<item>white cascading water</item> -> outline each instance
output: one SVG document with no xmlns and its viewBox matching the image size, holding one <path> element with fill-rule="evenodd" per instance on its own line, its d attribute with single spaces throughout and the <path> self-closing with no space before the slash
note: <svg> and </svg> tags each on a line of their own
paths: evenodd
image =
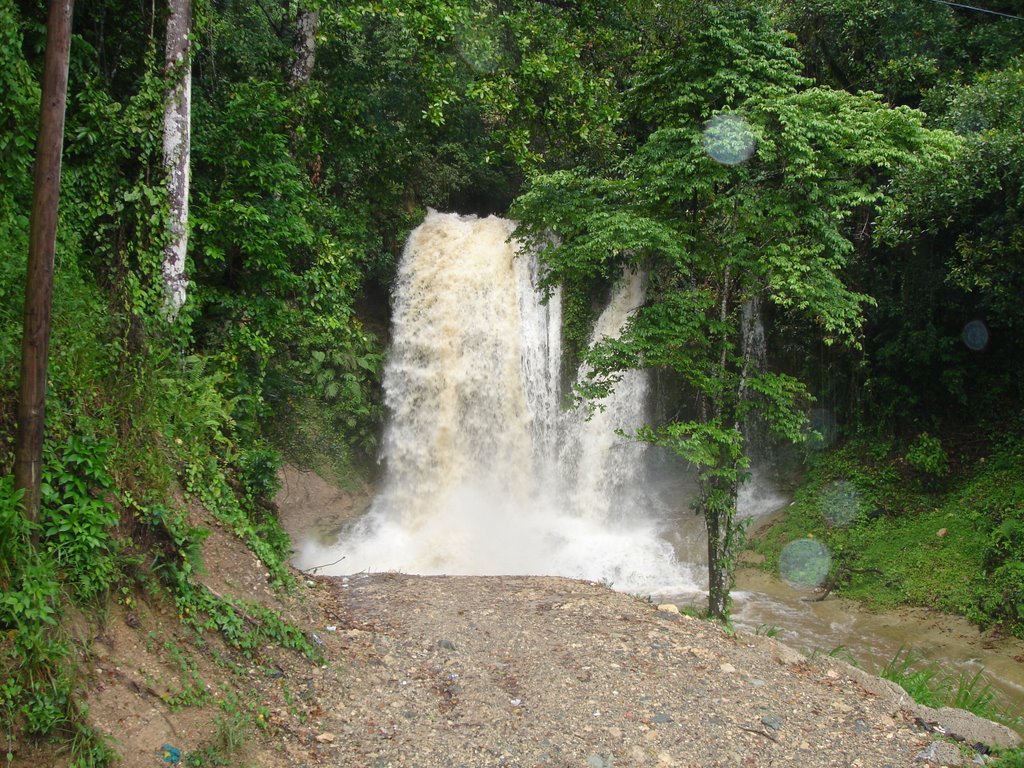
<svg viewBox="0 0 1024 768">
<path fill-rule="evenodd" d="M 762 469 L 771 464 L 771 443 L 765 423 L 760 416 L 750 415 L 743 426 L 743 430 L 748 452 L 754 462 L 749 477 L 740 485 L 736 509 L 741 518 L 761 516 L 784 506 L 787 501 L 786 496 L 775 487 Z M 751 371 L 761 371 L 767 368 L 767 339 L 760 298 L 754 297 L 743 305 L 741 326 L 745 357 L 751 361 Z"/>
<path fill-rule="evenodd" d="M 625 372 L 615 386 L 614 394 L 599 404 L 599 408 L 589 415 L 584 406 L 567 414 L 560 455 L 562 466 L 573 472 L 570 488 L 570 503 L 576 514 L 598 521 L 613 519 L 616 512 L 623 509 L 628 517 L 629 493 L 636 493 L 642 486 L 646 444 L 624 439 L 617 434 L 618 429 L 629 433 L 646 422 L 646 409 L 649 391 L 649 373 L 640 369 Z M 644 274 L 626 271 L 615 288 L 607 306 L 598 319 L 590 343 L 594 343 L 604 338 L 618 338 L 630 315 L 643 303 L 645 294 Z M 585 369 L 580 372 L 581 377 L 588 373 Z"/>
<path fill-rule="evenodd" d="M 495 217 L 482 219 L 431 212 L 406 243 L 396 282 L 391 348 L 384 376 L 385 401 L 390 415 L 383 446 L 384 476 L 383 488 L 366 516 L 342 532 L 334 547 L 307 543 L 297 558 L 300 568 L 343 560 L 320 573 L 395 571 L 423 574 L 556 575 L 610 582 L 620 590 L 679 593 L 698 589 L 689 567 L 678 562 L 671 545 L 661 536 L 661 524 L 638 500 L 644 447 L 616 436 L 615 429 L 633 430 L 643 422 L 648 380 L 643 373 L 627 373 L 601 411 L 588 421 L 578 412 L 564 410 L 561 388 L 561 300 L 557 291 L 545 303 L 537 289 L 537 260 L 510 241 L 515 224 Z M 625 274 L 597 325 L 594 338 L 616 335 L 643 298 L 643 275 Z"/>
</svg>

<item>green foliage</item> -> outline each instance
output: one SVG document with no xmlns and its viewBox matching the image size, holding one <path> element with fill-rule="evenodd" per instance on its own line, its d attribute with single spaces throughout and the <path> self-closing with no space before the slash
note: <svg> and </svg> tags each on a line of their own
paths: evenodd
<svg viewBox="0 0 1024 768">
<path fill-rule="evenodd" d="M 209 169 L 196 184 L 195 222 L 196 302 L 201 308 L 196 331 L 220 353 L 210 360 L 223 371 L 225 392 L 230 395 L 239 430 L 259 434 L 263 422 L 281 420 L 281 436 L 301 430 L 293 417 L 295 405 L 309 400 L 325 411 L 353 467 L 371 455 L 380 413 L 375 393 L 380 371 L 380 347 L 354 316 L 353 306 L 359 283 L 359 251 L 366 237 L 358 218 L 333 208 L 320 194 L 292 149 L 292 104 L 279 84 L 251 81 L 219 95 L 228 103 L 199 105 L 196 150 L 199 170 Z"/>
<path fill-rule="evenodd" d="M 1000 751 L 995 755 L 995 759 L 987 763 L 994 768 L 1024 768 L 1024 749 L 1015 749 L 1017 750 Z"/>
<path fill-rule="evenodd" d="M 304 212 L 309 177 L 290 151 L 291 101 L 275 98 L 278 89 L 240 76 L 235 99 L 221 109 L 233 134 L 216 131 L 212 110 L 197 109 L 211 133 L 198 128 L 194 169 L 197 242 L 205 250 L 203 222 L 213 222 L 224 234 L 210 245 L 246 255 L 252 281 L 232 285 L 239 297 L 250 291 L 250 313 L 214 279 L 192 265 L 191 277 L 204 282 L 173 329 L 163 320 L 160 267 L 165 239 L 166 198 L 161 155 L 164 80 L 158 46 L 148 33 L 150 14 L 113 0 L 81 9 L 76 17 L 54 289 L 42 511 L 37 526 L 27 524 L 9 479 L 27 240 L 31 153 L 39 98 L 34 72 L 41 68 L 38 19 L 23 18 L 10 2 L 0 3 L 0 60 L 7 73 L 0 90 L 0 250 L 9 255 L 0 266 L 0 575 L 0 711 L 8 739 L 35 734 L 65 740 L 74 765 L 106 765 L 114 756 L 108 746 L 82 725 L 75 680 L 76 657 L 60 632 L 66 602 L 100 610 L 111 590 L 130 595 L 135 583 L 157 591 L 162 584 L 179 603 L 184 622 L 198 629 L 223 632 L 231 644 L 253 654 L 272 641 L 316 655 L 300 631 L 265 609 L 228 603 L 195 586 L 205 532 L 189 524 L 177 489 L 184 485 L 250 544 L 280 584 L 288 581 L 285 538 L 267 501 L 276 489 L 277 453 L 265 442 L 260 424 L 276 394 L 266 381 L 304 345 L 327 344 L 347 334 L 358 338 L 360 356 L 376 350 L 353 317 L 354 290 L 360 279 L 355 263 L 362 221 L 323 204 Z M 237 164 L 202 165 L 211 142 L 223 160 L 250 154 Z M 172 703 L 192 704 L 205 689 L 190 683 Z M 358 381 L 362 397 L 375 379 L 367 372 Z M 301 384 L 307 397 L 320 396 L 312 385 Z M 110 32 L 109 18 L 118 18 L 118 32 Z"/>
<path fill-rule="evenodd" d="M 964 710 L 984 718 L 1010 725 L 1019 725 L 1018 721 L 997 699 L 996 694 L 981 669 L 972 675 L 965 672 L 955 675 L 944 672 L 938 664 L 922 662 L 911 649 L 901 648 L 897 654 L 879 670 L 879 676 L 900 685 L 916 702 L 932 708 L 951 707 Z"/>
<path fill-rule="evenodd" d="M 86 601 L 104 594 L 117 577 L 117 545 L 111 529 L 120 521 L 112 500 L 114 483 L 106 466 L 112 441 L 72 435 L 59 450 L 50 442 L 44 451 L 45 467 L 42 486 L 40 527 L 42 543 L 58 569 L 58 578 L 70 587 L 79 601 Z"/>
<path fill-rule="evenodd" d="M 1018 329 L 1021 324 L 1021 251 L 1023 226 L 1019 202 L 1024 186 L 1024 149 L 1018 128 L 1024 116 L 1018 99 L 1011 96 L 1022 86 L 1020 41 L 1005 49 L 1012 58 L 1003 61 L 1001 69 L 979 73 L 962 83 L 956 78 L 933 90 L 923 104 L 934 123 L 946 129 L 950 138 L 948 151 L 902 168 L 893 178 L 893 193 L 878 225 L 885 246 L 904 244 L 888 267 L 879 261 L 880 270 L 866 279 L 884 308 L 877 319 L 877 352 L 872 348 L 873 378 L 870 404 L 882 423 L 939 414 L 946 420 L 971 421 L 1019 401 L 1021 377 L 1018 362 L 1022 359 Z M 968 339 L 969 323 L 982 332 Z"/>
<path fill-rule="evenodd" d="M 27 229 L 27 202 L 31 194 L 30 181 L 31 177 L 30 168 L 39 104 L 39 87 L 22 53 L 22 36 L 14 3 L 10 0 L 3 0 L 0 5 L 0 67 L 5 74 L 0 83 L 0 243 L 8 242 L 18 231 Z"/>
<path fill-rule="evenodd" d="M 113 753 L 106 744 L 83 725 L 74 701 L 73 653 L 63 638 L 58 622 L 61 616 L 61 588 L 55 563 L 47 554 L 36 550 L 31 541 L 35 528 L 27 522 L 20 504 L 20 492 L 14 492 L 12 479 L 7 475 L 0 480 L 0 633 L 0 718 L 8 744 L 21 732 L 40 737 L 66 733 L 70 741 L 73 765 L 102 766 L 112 762 Z"/>
<path fill-rule="evenodd" d="M 1024 244 L 1024 223 L 1017 205 L 1024 190 L 1024 143 L 1018 129 L 1024 114 L 1024 107 L 1012 95 L 1024 87 L 1024 66 L 1019 58 L 1011 68 L 981 75 L 971 85 L 952 92 L 942 122 L 964 137 L 961 152 L 943 180 L 918 178 L 923 185 L 907 203 L 906 215 L 919 220 L 923 218 L 931 231 L 942 231 L 955 240 L 955 250 L 950 259 L 947 280 L 967 292 L 978 295 L 980 307 L 994 326 L 1019 326 L 1021 317 L 1018 299 L 1024 280 L 1019 262 Z"/>
<path fill-rule="evenodd" d="M 197 665 L 193 655 L 176 643 L 167 639 L 162 645 L 165 656 L 170 664 L 176 668 L 179 688 L 177 692 L 171 692 L 161 697 L 172 712 L 188 707 L 201 706 L 209 701 L 210 695 L 206 685 L 199 674 Z"/>
<path fill-rule="evenodd" d="M 627 25 L 628 10 L 605 8 L 599 5 L 570 11 L 545 4 L 516 2 L 497 14 L 498 3 L 490 7 L 491 46 L 501 41 L 500 55 L 482 60 L 467 50 L 463 56 L 478 75 L 468 89 L 469 98 L 479 107 L 483 121 L 494 126 L 489 135 L 494 150 L 506 153 L 516 165 L 528 172 L 544 168 L 568 167 L 584 161 L 599 162 L 613 156 L 618 140 L 616 129 L 621 119 L 619 97 L 615 90 L 616 54 L 624 47 L 631 53 L 635 43 L 617 27 Z M 481 28 L 472 17 L 461 29 L 455 44 L 465 48 L 463 41 L 473 43 Z M 462 31 L 474 29 L 472 38 Z"/>
<path fill-rule="evenodd" d="M 244 540 L 270 572 L 276 585 L 281 586 L 292 583 L 292 578 L 287 569 L 288 541 L 277 519 L 266 510 L 258 508 L 253 499 L 239 498 L 229 483 L 227 474 L 215 455 L 197 456 L 195 451 L 186 459 L 184 483 L 186 492 L 199 500 L 216 518 L 230 526 L 235 535 Z"/>
<path fill-rule="evenodd" d="M 1019 565 L 1024 559 L 1024 529 L 1019 525 L 1024 504 L 1019 437 L 996 439 L 993 453 L 959 477 L 950 476 L 944 485 L 913 483 L 901 455 L 885 442 L 851 442 L 820 457 L 811 467 L 784 519 L 770 528 L 754 546 L 766 556 L 766 568 L 777 570 L 781 551 L 787 543 L 811 535 L 823 543 L 832 555 L 835 592 L 879 606 L 919 605 L 964 615 L 983 626 L 998 624 L 1015 635 L 1022 634 L 1022 573 Z"/>
<path fill-rule="evenodd" d="M 255 655 L 269 643 L 295 650 L 314 660 L 322 658 L 318 646 L 304 635 L 298 627 L 285 621 L 273 611 L 257 604 L 216 596 L 179 575 L 176 602 L 182 622 L 198 631 L 216 631 L 231 645 L 249 656 Z"/>
<path fill-rule="evenodd" d="M 379 394 L 388 285 L 405 235 L 427 206 L 485 212 L 503 209 L 528 179 L 531 187 L 515 208 L 523 235 L 544 250 L 547 285 L 562 284 L 566 344 L 594 373 L 576 395 L 597 402 L 629 367 L 652 366 L 697 405 L 636 433 L 699 466 L 701 507 L 716 545 L 711 555 L 725 591 L 741 529 L 735 518 L 735 489 L 748 466 L 741 424 L 758 416 L 783 439 L 801 440 L 812 394 L 838 417 L 915 436 L 900 462 L 886 441 L 842 450 L 820 461 L 781 531 L 828 541 L 848 593 L 939 605 L 1020 631 L 1023 582 L 1018 449 L 1004 445 L 977 468 L 942 427 L 1015 407 L 1021 395 L 1022 100 L 1020 22 L 887 0 L 797 0 L 780 4 L 455 2 L 389 1 L 323 5 L 313 80 L 300 89 L 284 83 L 292 55 L 294 4 L 197 4 L 195 31 L 190 301 L 174 327 L 160 315 L 167 208 L 162 163 L 163 69 L 159 10 L 123 0 L 103 0 L 76 11 L 54 302 L 44 511 L 36 529 L 24 522 L 9 480 L 0 480 L 0 591 L 5 715 L 39 732 L 76 722 L 66 646 L 54 633 L 63 600 L 96 604 L 111 590 L 163 581 L 190 627 L 219 632 L 250 654 L 268 640 L 310 652 L 309 641 L 259 608 L 222 601 L 196 585 L 205 531 L 190 524 L 180 490 L 245 540 L 279 584 L 287 584 L 287 543 L 267 500 L 276 488 L 277 453 L 351 477 L 371 463 L 383 412 Z M 39 99 L 43 8 L 0 0 L 0 253 L 0 349 L 0 460 L 8 470 L 13 436 L 33 144 Z M 622 337 L 587 350 L 597 298 L 627 269 L 648 271 L 648 298 Z M 744 338 L 744 318 L 761 305 L 787 346 L 763 371 Z M 75 760 L 103 762 L 106 746 L 77 730 Z M 985 322 L 989 346 L 970 349 L 962 334 L 969 319 Z M 906 483 L 912 471 L 944 483 Z"/>
<path fill-rule="evenodd" d="M 946 475 L 949 471 L 949 464 L 948 457 L 939 438 L 931 436 L 926 432 L 922 432 L 911 442 L 906 451 L 905 460 L 911 467 L 932 478 L 938 479 Z"/>
<path fill-rule="evenodd" d="M 981 606 L 983 614 L 998 621 L 1006 621 L 1012 626 L 1019 627 L 1024 624 L 1024 485 L 1016 481 L 1004 493 L 1004 498 L 1010 503 L 994 518 L 998 522 L 991 531 L 984 557 L 984 564 L 989 577 L 988 586 Z"/>
<path fill-rule="evenodd" d="M 797 89 L 808 82 L 800 73 L 800 60 L 788 34 L 781 29 L 763 8 L 751 3 L 736 3 L 725 6 L 696 3 L 676 3 L 673 7 L 644 20 L 638 31 L 646 38 L 629 93 L 629 111 L 652 128 L 692 121 L 701 124 L 719 112 L 730 112 L 739 108 L 748 99 L 774 96 Z M 683 51 L 702 54 L 700 58 L 686 55 Z"/>
<path fill-rule="evenodd" d="M 21 492 L 13 489 L 13 480 L 10 476 L 0 479 L 0 539 L 3 543 L 3 556 L 0 566 L 0 626 L 13 641 L 14 650 L 30 664 L 41 665 L 61 655 L 61 649 L 50 639 L 57 624 L 59 589 L 53 561 L 35 552 L 31 540 L 34 527 L 26 520 L 20 502 Z"/>
<path fill-rule="evenodd" d="M 108 738 L 87 727 L 77 727 L 72 735 L 68 749 L 69 755 L 69 768 L 100 768 L 117 763 L 120 757 L 109 743 Z"/>
<path fill-rule="evenodd" d="M 911 7 L 896 0 L 799 0 L 781 4 L 782 23 L 796 34 L 809 71 L 819 81 L 847 90 L 869 90 L 883 93 L 891 102 L 917 104 L 923 91 L 938 81 L 948 58 L 954 55 L 954 47 L 958 41 L 954 11 L 939 4 Z"/>
<path fill-rule="evenodd" d="M 943 144 L 923 128 L 923 114 L 885 106 L 878 97 L 811 86 L 798 72 L 799 58 L 763 12 L 740 6 L 710 6 L 674 21 L 665 31 L 674 44 L 656 46 L 638 61 L 633 107 L 648 129 L 636 151 L 600 178 L 583 168 L 536 177 L 513 211 L 524 222 L 516 233 L 541 252 L 547 285 L 616 278 L 624 269 L 646 268 L 650 277 L 646 304 L 638 310 L 620 339 L 603 342 L 583 356 L 593 373 L 577 394 L 588 399 L 607 396 L 624 369 L 645 366 L 667 368 L 695 398 L 698 418 L 640 429 L 636 436 L 668 447 L 697 467 L 700 479 L 698 507 L 709 526 L 712 615 L 722 615 L 738 528 L 735 519 L 736 488 L 748 463 L 739 424 L 757 412 L 770 430 L 792 441 L 804 438 L 806 386 L 793 376 L 762 369 L 743 331 L 763 298 L 784 315 L 806 318 L 829 344 L 843 340 L 854 344 L 869 297 L 846 286 L 842 273 L 855 249 L 848 226 L 855 216 L 869 216 L 885 196 L 878 179 Z M 731 157 L 715 156 L 724 149 L 743 150 Z"/>
</svg>

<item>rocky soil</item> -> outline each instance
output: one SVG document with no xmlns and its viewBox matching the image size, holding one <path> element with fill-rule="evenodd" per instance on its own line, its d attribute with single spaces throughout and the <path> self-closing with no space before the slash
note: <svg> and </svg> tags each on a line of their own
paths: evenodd
<svg viewBox="0 0 1024 768">
<path fill-rule="evenodd" d="M 323 706 L 318 761 L 333 766 L 575 766 L 598 768 L 617 766 L 864 766 L 957 765 L 973 761 L 975 740 L 1012 744 L 1014 733 L 959 713 L 922 711 L 899 689 L 829 657 L 809 659 L 769 638 L 728 634 L 718 626 L 664 609 L 593 583 L 542 577 L 415 577 L 387 573 L 320 584 L 337 595 L 340 622 L 333 631 L 345 662 L 343 670 L 318 683 Z M 940 725 L 957 728 L 964 744 L 937 736 Z"/>
</svg>

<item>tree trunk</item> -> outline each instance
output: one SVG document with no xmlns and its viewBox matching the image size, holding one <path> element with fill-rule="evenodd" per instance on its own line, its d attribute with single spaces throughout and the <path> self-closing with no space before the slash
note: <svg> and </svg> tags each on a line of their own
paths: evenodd
<svg viewBox="0 0 1024 768">
<path fill-rule="evenodd" d="M 722 621 L 726 620 L 728 616 L 728 604 L 729 587 L 726 579 L 724 558 L 725 554 L 722 550 L 721 529 L 721 521 L 717 512 L 713 507 L 705 505 L 703 510 L 708 538 L 708 614 L 710 618 Z"/>
<path fill-rule="evenodd" d="M 39 518 L 49 339 L 50 332 L 52 286 L 61 174 L 61 166 L 73 6 L 73 0 L 50 0 L 43 80 L 39 135 L 37 143 L 24 313 L 24 327 L 17 441 L 15 451 L 15 487 L 24 491 L 23 499 L 28 520 L 34 522 Z"/>
<path fill-rule="evenodd" d="M 737 493 L 737 483 L 718 478 L 701 477 L 700 482 L 700 510 L 704 516 L 708 537 L 708 579 L 709 583 L 708 610 L 709 617 L 721 621 L 728 620 L 731 604 L 730 592 L 733 586 L 736 538 L 737 529 L 735 520 Z"/>
<path fill-rule="evenodd" d="M 165 64 L 173 84 L 168 90 L 165 102 L 163 146 L 164 166 L 168 181 L 170 215 L 169 240 L 164 250 L 163 275 L 166 294 L 165 311 L 168 319 L 173 322 L 187 298 L 188 281 L 185 271 L 188 236 L 188 205 L 190 173 L 191 68 L 190 39 L 192 16 L 191 0 L 170 0 L 166 39 Z"/>
<path fill-rule="evenodd" d="M 315 37 L 319 23 L 319 11 L 301 7 L 298 11 L 295 26 L 294 58 L 289 72 L 288 83 L 293 88 L 301 88 L 309 85 L 314 65 L 316 44 Z"/>
</svg>

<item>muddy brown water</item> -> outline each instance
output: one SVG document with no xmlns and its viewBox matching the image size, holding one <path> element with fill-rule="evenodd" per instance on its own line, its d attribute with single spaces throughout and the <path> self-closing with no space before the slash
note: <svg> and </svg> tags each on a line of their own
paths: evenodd
<svg viewBox="0 0 1024 768">
<path fill-rule="evenodd" d="M 920 664 L 936 663 L 945 675 L 973 677 L 980 670 L 1006 708 L 1019 715 L 1024 715 L 1024 640 L 985 633 L 963 618 L 918 608 L 890 610 L 870 610 L 857 602 L 833 596 L 812 602 L 813 593 L 798 589 L 760 569 L 743 567 L 737 573 L 733 619 L 739 629 L 752 633 L 771 634 L 788 645 L 809 653 L 834 653 L 868 671 L 877 672 L 903 650 L 911 650 Z M 699 605 L 703 596 L 681 595 L 675 598 L 683 604 Z"/>
<path fill-rule="evenodd" d="M 911 651 L 918 665 L 937 664 L 943 673 L 958 679 L 961 675 L 972 677 L 980 671 L 1006 710 L 1024 718 L 1024 640 L 982 632 L 965 618 L 914 607 L 875 611 L 860 603 L 832 595 L 815 602 L 815 591 L 793 587 L 785 579 L 748 563 L 738 568 L 736 588 L 733 594 L 733 622 L 741 630 L 754 633 L 770 633 L 785 644 L 808 653 L 832 653 L 875 674 L 902 652 Z M 697 573 L 706 568 L 706 534 L 696 514 L 678 517 L 669 537 L 680 560 L 693 563 Z M 749 530 L 752 537 L 784 514 L 785 504 L 770 498 L 755 517 Z M 661 596 L 656 600 L 701 608 L 706 606 L 706 593 Z"/>
</svg>

